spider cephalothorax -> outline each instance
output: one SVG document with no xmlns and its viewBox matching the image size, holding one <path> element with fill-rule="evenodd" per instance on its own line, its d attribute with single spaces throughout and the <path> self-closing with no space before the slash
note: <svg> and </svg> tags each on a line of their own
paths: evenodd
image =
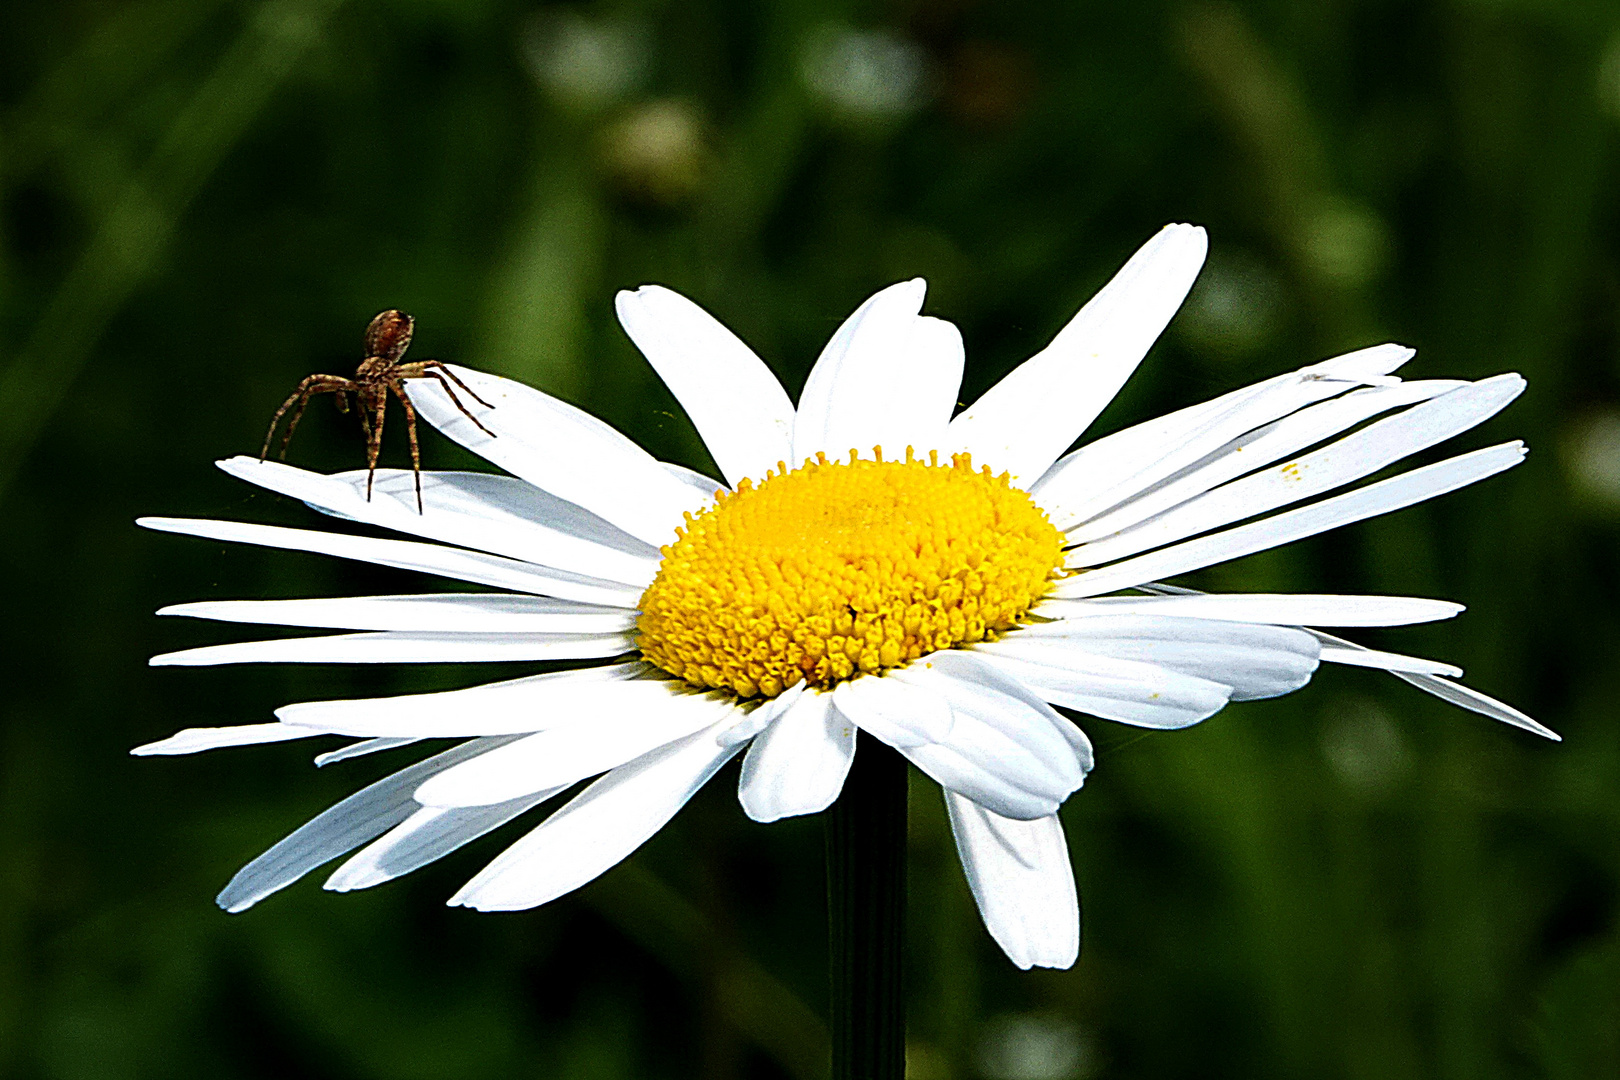
<svg viewBox="0 0 1620 1080">
<path fill-rule="evenodd" d="M 388 398 L 391 392 L 405 408 L 419 511 L 423 509 L 415 410 L 404 390 L 404 379 L 435 378 L 459 410 L 488 435 L 494 436 L 462 403 L 455 393 L 452 382 L 485 408 L 493 408 L 466 385 L 442 361 L 430 360 L 407 363 L 401 361 L 413 335 L 414 318 L 392 308 L 376 315 L 365 332 L 365 355 L 352 378 L 323 374 L 309 374 L 275 412 L 261 452 L 261 461 L 267 456 L 277 425 L 288 410 L 297 404 L 280 444 L 279 456 L 284 457 L 290 440 L 311 397 L 319 393 L 334 392 L 339 411 L 348 412 L 350 394 L 354 395 L 367 441 L 368 476 L 367 497 L 369 501 L 380 448 Z"/>
</svg>

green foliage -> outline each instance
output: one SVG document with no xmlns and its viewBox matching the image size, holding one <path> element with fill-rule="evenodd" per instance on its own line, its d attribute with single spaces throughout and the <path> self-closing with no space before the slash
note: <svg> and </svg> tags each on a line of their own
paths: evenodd
<svg viewBox="0 0 1620 1080">
<path fill-rule="evenodd" d="M 612 321 L 613 291 L 653 280 L 690 294 L 740 332 L 796 391 L 828 332 L 871 290 L 914 273 L 931 279 L 929 311 L 959 322 L 969 345 L 969 398 L 1043 343 L 1134 246 L 1169 219 L 1209 225 L 1213 259 L 1189 304 L 1099 431 L 1358 345 L 1394 338 L 1420 348 L 1416 376 L 1525 372 L 1531 391 L 1466 445 L 1524 436 L 1536 451 L 1520 470 L 1443 501 L 1210 573 L 1214 587 L 1401 592 L 1466 600 L 1461 620 L 1365 640 L 1462 663 L 1473 681 L 1566 734 L 1560 747 L 1455 711 L 1368 671 L 1325 671 L 1298 696 L 1232 708 L 1193 731 L 1145 735 L 1095 722 L 1099 767 L 1065 812 L 1087 909 L 1085 956 L 1072 972 L 1019 974 L 978 927 L 932 785 L 913 786 L 910 1070 L 917 1077 L 1588 1077 L 1620 1074 L 1620 664 L 1620 396 L 1615 142 L 1620 113 L 1620 15 L 1594 3 L 1156 3 L 660 0 L 539 7 L 510 0 L 72 0 L 0 5 L 0 526 L 8 703 L 0 723 L 0 1076 L 60 1080 L 166 1077 L 815 1077 L 824 1043 L 824 913 L 819 822 L 747 823 L 722 777 L 634 860 L 578 894 L 526 915 L 483 916 L 441 906 L 513 829 L 376 893 L 330 896 L 311 879 L 234 918 L 209 901 L 237 864 L 390 763 L 375 757 L 314 771 L 300 745 L 135 762 L 124 750 L 183 726 L 258 722 L 286 701 L 467 684 L 487 670 L 145 669 L 148 654 L 238 636 L 228 628 L 157 623 L 146 613 L 179 599 L 399 592 L 422 587 L 402 574 L 138 532 L 138 513 L 182 513 L 308 524 L 307 510 L 225 479 L 208 462 L 257 448 L 272 409 L 303 374 L 353 367 L 366 321 L 385 306 L 418 316 L 415 356 L 458 360 L 531 381 L 599 414 L 663 458 L 710 467 L 694 432 Z M 320 403 L 303 423 L 293 460 L 335 470 L 362 460 L 357 424 Z M 468 465 L 459 449 L 428 433 L 429 466 Z"/>
</svg>

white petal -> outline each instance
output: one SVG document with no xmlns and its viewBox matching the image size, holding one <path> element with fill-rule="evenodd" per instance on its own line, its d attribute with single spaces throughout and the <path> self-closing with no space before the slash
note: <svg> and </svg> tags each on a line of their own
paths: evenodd
<svg viewBox="0 0 1620 1080">
<path fill-rule="evenodd" d="M 908 446 L 914 448 L 919 457 L 926 457 L 929 450 L 948 450 L 952 442 L 948 435 L 948 427 L 959 397 L 966 355 L 960 330 L 949 321 L 922 315 L 914 321 L 906 349 L 884 373 L 890 390 L 887 406 L 872 416 L 880 434 L 876 441 L 899 460 Z"/>
<path fill-rule="evenodd" d="M 668 461 L 659 463 L 669 474 L 692 489 L 700 501 L 700 506 L 705 508 L 713 502 L 718 492 L 726 490 L 726 486 L 703 473 Z"/>
<path fill-rule="evenodd" d="M 838 797 L 852 762 L 856 746 L 856 726 L 833 707 L 833 695 L 822 692 L 804 693 L 754 740 L 742 763 L 738 800 L 751 819 L 768 823 L 785 817 L 821 812 Z"/>
<path fill-rule="evenodd" d="M 1557 742 L 1562 741 L 1561 736 L 1517 709 L 1471 688 L 1430 675 L 1396 671 L 1391 671 L 1399 678 L 1449 703 L 1523 729 Z"/>
<path fill-rule="evenodd" d="M 566 571 L 540 567 L 495 555 L 430 544 L 217 520 L 147 517 L 136 520 L 138 525 L 155 530 L 223 541 L 318 553 L 406 570 L 418 571 L 497 588 L 633 609 L 638 605 L 642 589 Z"/>
<path fill-rule="evenodd" d="M 1375 423 L 1313 453 L 1226 484 L 1125 532 L 1088 544 L 1071 556 L 1070 565 L 1096 566 L 1312 497 L 1370 475 L 1386 466 L 1461 433 L 1494 415 L 1521 393 L 1525 382 L 1517 375 L 1507 375 L 1470 385 Z"/>
<path fill-rule="evenodd" d="M 844 322 L 829 341 L 811 371 L 802 392 L 795 421 L 790 467 L 796 467 L 820 451 L 835 459 L 845 457 L 853 447 L 866 456 L 882 434 L 870 426 L 875 406 L 897 407 L 898 403 L 887 397 L 878 400 L 874 392 L 880 384 L 888 390 L 884 374 L 913 353 L 913 334 L 927 284 L 919 278 L 890 286 L 869 298 Z"/>
<path fill-rule="evenodd" d="M 521 383 L 453 365 L 449 369 L 494 408 L 484 408 L 457 387 L 459 399 L 497 437 L 490 437 L 454 406 L 437 379 L 412 379 L 407 385 L 414 406 L 447 436 L 542 490 L 581 507 L 656 548 L 670 542 L 684 512 L 700 509 L 703 500 L 631 440 L 592 415 Z"/>
<path fill-rule="evenodd" d="M 220 468 L 231 475 L 304 502 L 330 515 L 541 565 L 644 588 L 657 572 L 658 550 L 575 505 L 514 477 L 474 472 L 425 472 L 421 475 L 423 509 L 418 512 L 414 476 L 410 470 L 378 469 L 369 501 L 365 469 L 327 475 L 243 456 L 217 462 Z"/>
<path fill-rule="evenodd" d="M 317 768 L 338 762 L 416 743 L 419 739 L 412 737 L 378 737 L 353 742 L 336 750 L 318 755 L 314 758 L 313 762 Z"/>
<path fill-rule="evenodd" d="M 1077 649 L 1060 656 L 1050 652 L 1026 652 L 1014 657 L 995 644 L 975 646 L 974 651 L 1054 704 L 1117 722 L 1158 729 L 1177 729 L 1198 723 L 1222 709 L 1230 699 L 1233 689 L 1225 684 L 1180 673 L 1153 664 L 1085 654 Z"/>
<path fill-rule="evenodd" d="M 158 615 L 181 616 L 231 622 L 318 628 L 387 631 L 429 631 L 443 633 L 585 634 L 624 633 L 635 628 L 636 613 L 623 608 L 580 604 L 570 601 L 520 594 L 421 594 L 322 599 L 210 601 L 172 605 L 158 610 Z"/>
<path fill-rule="evenodd" d="M 938 690 L 950 704 L 954 718 L 963 714 L 977 717 L 1026 748 L 1032 754 L 1054 765 L 1064 776 L 1062 783 L 1073 791 L 1095 764 L 1089 740 L 1074 724 L 1049 707 L 1046 700 L 1018 679 L 1008 676 L 971 650 L 942 650 L 919 659 L 914 666 L 895 673 L 899 678 Z M 1069 758 L 1073 759 L 1079 773 L 1070 769 Z"/>
<path fill-rule="evenodd" d="M 879 449 L 887 460 L 904 460 L 908 449 L 925 459 L 930 451 L 948 449 L 947 428 L 960 388 L 965 353 L 960 332 L 952 323 L 931 317 L 914 316 L 902 341 L 894 342 L 875 332 L 863 332 L 855 341 L 830 388 L 829 413 L 822 441 L 830 457 L 847 457 L 851 450 L 868 459 Z"/>
<path fill-rule="evenodd" d="M 897 749 L 944 788 L 958 792 L 1005 816 L 1026 820 L 1048 815 L 1083 782 L 1084 769 L 1079 748 L 1053 722 L 1055 715 L 1032 692 L 1021 689 L 1019 697 L 1003 693 L 999 685 L 968 684 L 930 662 L 948 654 L 935 653 L 889 676 L 949 699 L 953 723 L 945 739 Z M 975 675 L 983 674 L 985 667 L 975 665 Z"/>
<path fill-rule="evenodd" d="M 366 699 L 332 700 L 291 704 L 275 712 L 283 722 L 360 737 L 464 737 L 474 735 L 526 734 L 604 707 L 617 707 L 640 701 L 655 703 L 668 693 L 647 679 L 648 664 L 635 662 L 551 673 L 450 691 Z"/>
<path fill-rule="evenodd" d="M 937 691 L 926 687 L 917 687 L 886 676 L 867 675 L 837 684 L 832 693 L 834 703 L 844 717 L 889 745 L 901 749 L 941 741 L 948 736 L 953 722 L 950 706 Z"/>
<path fill-rule="evenodd" d="M 420 807 L 405 820 L 358 852 L 336 870 L 323 885 L 325 889 L 342 892 L 372 887 L 394 879 L 439 859 L 518 816 L 562 790 L 558 788 L 538 792 L 500 804 L 466 808 Z"/>
<path fill-rule="evenodd" d="M 747 712 L 730 727 L 725 729 L 717 736 L 719 745 L 726 746 L 747 742 L 761 733 L 779 716 L 794 705 L 808 687 L 801 681 L 775 697 L 768 700 Z"/>
<path fill-rule="evenodd" d="M 605 658 L 633 650 L 635 641 L 631 634 L 563 634 L 378 632 L 290 638 L 209 646 L 162 654 L 149 660 L 152 666 L 203 666 L 240 663 L 435 663 L 520 661 Z"/>
<path fill-rule="evenodd" d="M 1320 652 L 1322 661 L 1398 672 L 1459 677 L 1464 673 L 1460 668 L 1446 663 L 1364 648 L 1348 649 L 1325 645 Z"/>
<path fill-rule="evenodd" d="M 1148 615 L 1099 615 L 1031 626 L 990 646 L 998 654 L 1058 667 L 1070 653 L 1083 665 L 1094 655 L 1143 662 L 1232 688 L 1231 700 L 1250 700 L 1284 695 L 1305 685 L 1318 665 L 1320 642 L 1305 630 L 1274 625 Z"/>
<path fill-rule="evenodd" d="M 984 765 L 994 748 L 970 746 L 966 749 L 938 744 L 928 744 L 899 752 L 947 791 L 956 792 L 1005 816 L 1021 820 L 1031 820 L 1056 813 L 1062 798 L 1031 791 L 1020 782 L 1010 781 L 1002 774 L 1005 770 L 992 771 Z"/>
<path fill-rule="evenodd" d="M 765 471 L 790 458 L 794 416 L 792 402 L 772 372 L 738 337 L 707 312 L 684 296 L 653 284 L 634 291 L 620 291 L 615 300 L 621 325 L 669 388 L 693 422 L 723 475 L 734 485 L 745 478 L 762 479 Z"/>
<path fill-rule="evenodd" d="M 1422 380 L 1391 385 L 1366 387 L 1307 407 L 1244 434 L 1211 452 L 1203 459 L 1104 514 L 1068 530 L 1071 542 L 1086 542 L 1115 533 L 1146 520 L 1237 477 L 1247 474 L 1342 432 L 1378 414 L 1404 406 L 1416 404 L 1469 385 L 1461 380 Z"/>
<path fill-rule="evenodd" d="M 1031 967 L 1070 968 L 1078 958 L 1081 933 L 1079 902 L 1065 837 L 1057 815 L 1022 822 L 1001 817 L 951 791 L 945 793 L 949 818 L 967 880 L 988 931 L 1012 961 L 1023 970 Z"/>
<path fill-rule="evenodd" d="M 1520 463 L 1526 453 L 1522 444 L 1515 441 L 1449 459 L 1305 507 L 1180 544 L 1069 578 L 1054 588 L 1053 594 L 1060 598 L 1078 598 L 1112 592 L 1248 555 L 1354 522 L 1394 511 L 1475 482 Z"/>
<path fill-rule="evenodd" d="M 270 743 L 304 738 L 326 733 L 319 729 L 298 727 L 279 723 L 265 723 L 208 728 L 187 728 L 161 740 L 139 746 L 129 752 L 135 756 L 174 755 L 189 754 L 217 748 Z"/>
<path fill-rule="evenodd" d="M 516 910 L 537 906 L 582 886 L 625 858 L 661 828 L 721 766 L 741 749 L 741 744 L 725 747 L 716 746 L 719 724 L 655 751 L 602 777 L 502 854 L 459 891 L 449 902 L 482 910 Z"/>
<path fill-rule="evenodd" d="M 957 446 L 973 454 L 976 463 L 1011 472 L 1013 481 L 1024 488 L 1034 483 L 1092 422 L 1119 391 L 1179 307 L 1203 263 L 1208 240 L 1202 227 L 1170 224 L 1144 246 L 1044 349 L 1013 371 L 951 423 L 951 435 Z"/>
<path fill-rule="evenodd" d="M 1043 602 L 1035 612 L 1048 618 L 1079 619 L 1099 615 L 1127 614 L 1162 615 L 1292 626 L 1397 626 L 1452 618 L 1465 608 L 1451 601 L 1395 596 L 1296 594 L 1201 594 L 1188 596 L 1103 597 L 1074 601 L 1055 600 Z"/>
<path fill-rule="evenodd" d="M 1562 741 L 1558 734 L 1516 709 L 1468 687 L 1428 674 L 1391 670 L 1391 674 L 1449 703 L 1556 741 Z M 1328 633 L 1314 629 L 1308 631 L 1326 646 L 1342 651 L 1372 652 L 1363 646 Z M 1204 595 L 1194 590 L 1162 583 L 1143 584 L 1142 589 L 1158 595 L 1183 597 Z"/>
<path fill-rule="evenodd" d="M 474 739 L 411 766 L 374 783 L 338 803 L 300 827 L 240 870 L 215 900 L 219 906 L 230 912 L 241 912 L 267 896 L 297 880 L 312 869 L 374 839 L 411 815 L 417 807 L 411 792 L 430 775 L 501 745 L 506 739 Z"/>
<path fill-rule="evenodd" d="M 1162 439 L 1133 462 L 1118 462 L 1111 477 L 1087 468 L 1079 457 L 1066 458 L 1039 484 L 1037 497 L 1065 530 L 1150 492 L 1246 434 L 1312 404 L 1339 395 L 1404 363 L 1414 352 L 1402 346 L 1382 345 L 1348 354 L 1261 382 L 1218 399 L 1168 439 Z"/>
<path fill-rule="evenodd" d="M 735 713 L 732 703 L 696 693 L 676 682 L 647 680 L 646 685 L 659 687 L 663 696 L 627 701 L 607 698 L 592 711 L 572 714 L 533 734 L 435 776 L 416 791 L 416 800 L 423 805 L 454 807 L 485 806 L 522 797 L 543 789 L 559 788 L 619 766 Z"/>
</svg>

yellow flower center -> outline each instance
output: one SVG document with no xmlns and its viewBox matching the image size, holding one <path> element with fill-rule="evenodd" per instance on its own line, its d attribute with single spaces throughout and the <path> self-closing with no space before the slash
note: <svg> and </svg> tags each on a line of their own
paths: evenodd
<svg viewBox="0 0 1620 1080">
<path fill-rule="evenodd" d="M 795 470 L 769 473 L 757 486 L 745 480 L 679 529 L 640 605 L 639 646 L 648 661 L 698 687 L 728 689 L 740 697 L 775 696 L 803 680 L 823 689 L 853 676 L 901 666 L 927 653 L 988 639 L 1017 626 L 1060 573 L 1063 537 L 1026 493 L 1010 485 L 1007 475 L 974 470 L 968 455 L 956 455 L 948 466 L 919 460 L 885 461 L 875 447 L 876 460 L 828 461 L 823 455 Z"/>
</svg>

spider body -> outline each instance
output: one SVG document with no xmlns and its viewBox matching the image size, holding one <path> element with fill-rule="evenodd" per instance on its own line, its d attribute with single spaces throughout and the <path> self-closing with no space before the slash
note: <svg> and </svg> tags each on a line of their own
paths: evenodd
<svg viewBox="0 0 1620 1080">
<path fill-rule="evenodd" d="M 406 379 L 431 378 L 439 382 L 454 405 L 485 433 L 494 436 L 464 405 L 454 390 L 457 386 L 485 408 L 492 408 L 438 359 L 406 363 L 401 360 L 413 336 L 414 318 L 394 309 L 380 312 L 367 327 L 364 342 L 366 354 L 352 378 L 325 374 L 308 375 L 274 413 L 261 453 L 261 460 L 267 457 L 274 433 L 284 414 L 293 410 L 280 444 L 279 457 L 284 458 L 288 444 L 312 396 L 323 393 L 334 393 L 339 410 L 347 413 L 353 395 L 367 440 L 367 498 L 369 502 L 390 393 L 405 409 L 419 513 L 423 512 L 419 449 L 415 410 L 403 386 Z"/>
</svg>

